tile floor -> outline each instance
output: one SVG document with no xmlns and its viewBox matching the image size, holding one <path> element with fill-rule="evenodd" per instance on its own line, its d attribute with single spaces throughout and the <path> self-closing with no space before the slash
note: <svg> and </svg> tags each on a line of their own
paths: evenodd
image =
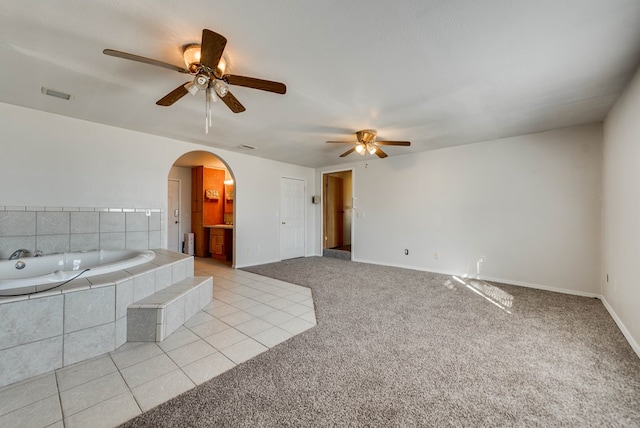
<svg viewBox="0 0 640 428">
<path fill-rule="evenodd" d="M 290 338 L 314 326 L 316 322 L 313 302 L 310 289 L 231 268 L 215 260 L 197 258 L 195 262 L 195 276 L 214 276 L 214 289 L 212 302 L 161 343 L 128 343 L 113 352 L 17 383 L 0 388 L 0 427 L 114 427 L 204 382 Z"/>
</svg>

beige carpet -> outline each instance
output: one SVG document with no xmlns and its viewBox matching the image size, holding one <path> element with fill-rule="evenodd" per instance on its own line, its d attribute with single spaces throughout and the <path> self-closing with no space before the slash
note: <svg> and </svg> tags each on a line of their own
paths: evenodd
<svg viewBox="0 0 640 428">
<path fill-rule="evenodd" d="M 357 263 L 331 258 L 312 257 L 245 269 L 264 275 L 311 287 L 316 304 L 317 326 L 125 424 L 130 427 L 147 427 L 366 426 L 572 426 L 640 426 L 640 361 L 599 300 L 507 285 L 465 281 L 442 275 Z"/>
</svg>

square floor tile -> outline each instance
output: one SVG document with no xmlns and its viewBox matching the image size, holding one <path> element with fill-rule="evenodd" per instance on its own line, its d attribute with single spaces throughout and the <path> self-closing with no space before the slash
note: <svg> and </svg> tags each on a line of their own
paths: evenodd
<svg viewBox="0 0 640 428">
<path fill-rule="evenodd" d="M 84 428 L 88 427 L 95 428 L 112 428 L 142 413 L 131 392 L 126 393 L 109 399 L 94 406 L 68 417 L 64 420 L 66 428 Z"/>
<path fill-rule="evenodd" d="M 261 303 L 257 301 L 250 298 L 245 298 L 245 299 L 235 302 L 231 305 L 233 306 L 240 309 L 245 310 L 253 306 L 260 304 Z"/>
<path fill-rule="evenodd" d="M 290 338 L 294 335 L 278 327 L 272 327 L 264 331 L 253 336 L 252 337 L 253 339 L 270 348 L 275 346 L 280 343 L 281 343 Z"/>
<path fill-rule="evenodd" d="M 163 354 L 163 351 L 154 343 L 134 343 L 130 346 L 127 346 L 110 353 L 111 358 L 119 369 L 121 370 L 136 364 L 142 361 L 147 360 L 156 356 Z"/>
<path fill-rule="evenodd" d="M 268 348 L 253 339 L 249 338 L 234 344 L 219 351 L 236 364 L 239 364 L 252 358 L 259 354 L 268 350 Z"/>
<path fill-rule="evenodd" d="M 184 323 L 184 326 L 189 327 L 193 327 L 197 325 L 201 324 L 205 322 L 210 321 L 214 318 L 213 317 L 212 315 L 204 311 L 199 311 Z"/>
<path fill-rule="evenodd" d="M 117 371 L 67 390 L 60 393 L 60 399 L 65 417 L 72 415 L 86 409 L 115 396 L 126 393 L 129 391 L 120 373 Z"/>
<path fill-rule="evenodd" d="M 222 290 L 224 291 L 218 293 L 214 292 L 214 298 L 215 298 L 229 304 L 233 304 L 235 302 L 245 299 L 245 297 L 229 291 L 225 290 Z"/>
<path fill-rule="evenodd" d="M 276 310 L 276 309 L 272 307 L 262 303 L 258 303 L 257 305 L 251 307 L 244 310 L 246 312 L 256 317 L 260 317 Z"/>
<path fill-rule="evenodd" d="M 284 308 L 289 306 L 293 303 L 292 302 L 283 298 L 278 298 L 275 300 L 273 300 L 267 303 L 267 305 L 274 307 L 274 308 L 282 310 Z"/>
<path fill-rule="evenodd" d="M 262 319 L 258 318 L 253 319 L 248 321 L 237 325 L 234 328 L 245 334 L 250 337 L 261 332 L 266 330 L 273 326 L 273 325 Z"/>
<path fill-rule="evenodd" d="M 268 303 L 281 298 L 279 297 L 268 293 L 264 293 L 253 297 L 253 299 L 261 303 L 270 304 Z"/>
<path fill-rule="evenodd" d="M 103 376 L 109 373 L 117 371 L 117 368 L 112 359 L 107 355 L 106 355 L 71 365 L 63 368 L 56 371 L 56 376 L 59 390 L 64 391 Z"/>
<path fill-rule="evenodd" d="M 279 310 L 275 310 L 260 317 L 261 318 L 272 324 L 277 325 L 295 318 L 294 316 L 285 312 Z"/>
<path fill-rule="evenodd" d="M 147 411 L 156 406 L 167 401 L 192 388 L 195 387 L 195 383 L 190 380 L 180 369 L 174 371 L 150 381 L 133 389 L 134 396 L 143 411 Z"/>
<path fill-rule="evenodd" d="M 317 322 L 315 314 L 315 313 L 313 310 L 305 314 L 299 316 L 298 318 L 308 321 L 315 325 Z"/>
<path fill-rule="evenodd" d="M 236 364 L 220 353 L 218 352 L 194 362 L 182 368 L 182 369 L 195 384 L 199 385 L 228 370 L 236 366 Z"/>
<path fill-rule="evenodd" d="M 205 338 L 211 335 L 224 330 L 230 327 L 229 325 L 217 319 L 212 320 L 198 325 L 194 327 L 190 328 L 190 330 L 201 338 Z"/>
<path fill-rule="evenodd" d="M 219 319 L 229 325 L 234 326 L 256 318 L 252 315 L 241 311 L 236 313 L 225 316 Z"/>
<path fill-rule="evenodd" d="M 121 373 L 129 388 L 133 388 L 172 371 L 178 369 L 178 367 L 166 354 L 162 353 L 162 354 L 121 370 Z"/>
<path fill-rule="evenodd" d="M 293 319 L 277 325 L 282 329 L 287 331 L 295 335 L 300 333 L 314 326 L 311 322 L 298 318 Z"/>
<path fill-rule="evenodd" d="M 219 318 L 223 316 L 229 315 L 240 311 L 240 309 L 231 305 L 218 300 L 214 300 L 214 302 L 218 302 L 218 304 L 214 305 L 210 308 L 203 309 L 208 313 L 214 316 Z"/>
<path fill-rule="evenodd" d="M 165 340 L 158 344 L 159 347 L 166 352 L 168 352 L 172 350 L 196 341 L 201 338 L 189 329 L 184 327 L 179 327 L 176 331 L 169 335 Z"/>
<path fill-rule="evenodd" d="M 303 300 L 299 302 L 298 303 L 302 305 L 306 306 L 310 308 L 315 308 L 313 300 L 310 298 L 305 299 L 307 300 Z"/>
<path fill-rule="evenodd" d="M 52 396 L 57 396 L 58 392 L 54 372 L 50 373 L 7 386 L 0 388 L 0 416 L 11 412 L 34 403 L 45 398 Z"/>
<path fill-rule="evenodd" d="M 290 314 L 295 316 L 299 316 L 303 314 L 307 313 L 311 310 L 310 308 L 300 304 L 295 303 L 281 309 L 282 311 Z"/>
<path fill-rule="evenodd" d="M 305 295 L 298 293 L 294 293 L 284 297 L 288 300 L 299 303 L 305 300 L 309 299 L 309 297 Z"/>
<path fill-rule="evenodd" d="M 180 367 L 185 366 L 208 355 L 215 353 L 217 350 L 203 340 L 201 339 L 176 349 L 172 350 L 167 353 L 170 358 Z"/>
<path fill-rule="evenodd" d="M 27 406 L 18 409 L 4 415 L 0 416 L 0 427 L 45 427 L 62 420 L 62 414 L 58 397 L 56 393 L 56 395 L 37 401 Z"/>
<path fill-rule="evenodd" d="M 237 330 L 233 328 L 228 328 L 228 329 L 214 334 L 204 339 L 211 345 L 218 350 L 222 349 L 229 346 L 239 342 L 248 338 L 247 336 Z"/>
</svg>

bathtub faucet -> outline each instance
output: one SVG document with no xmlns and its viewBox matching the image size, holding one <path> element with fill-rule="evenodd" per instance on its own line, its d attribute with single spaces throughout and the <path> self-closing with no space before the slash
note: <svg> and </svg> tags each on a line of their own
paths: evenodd
<svg viewBox="0 0 640 428">
<path fill-rule="evenodd" d="M 19 249 L 15 251 L 14 251 L 9 258 L 9 260 L 14 260 L 20 258 L 24 256 L 28 256 L 30 253 L 30 251 L 26 249 Z"/>
</svg>

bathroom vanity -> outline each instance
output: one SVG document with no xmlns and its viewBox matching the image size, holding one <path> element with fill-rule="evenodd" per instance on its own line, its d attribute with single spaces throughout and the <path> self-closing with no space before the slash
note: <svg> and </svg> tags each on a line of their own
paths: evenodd
<svg viewBox="0 0 640 428">
<path fill-rule="evenodd" d="M 223 224 L 218 224 L 216 225 L 205 225 L 205 228 L 209 229 L 209 249 L 212 258 L 227 261 L 231 261 L 233 257 L 233 225 Z"/>
</svg>

